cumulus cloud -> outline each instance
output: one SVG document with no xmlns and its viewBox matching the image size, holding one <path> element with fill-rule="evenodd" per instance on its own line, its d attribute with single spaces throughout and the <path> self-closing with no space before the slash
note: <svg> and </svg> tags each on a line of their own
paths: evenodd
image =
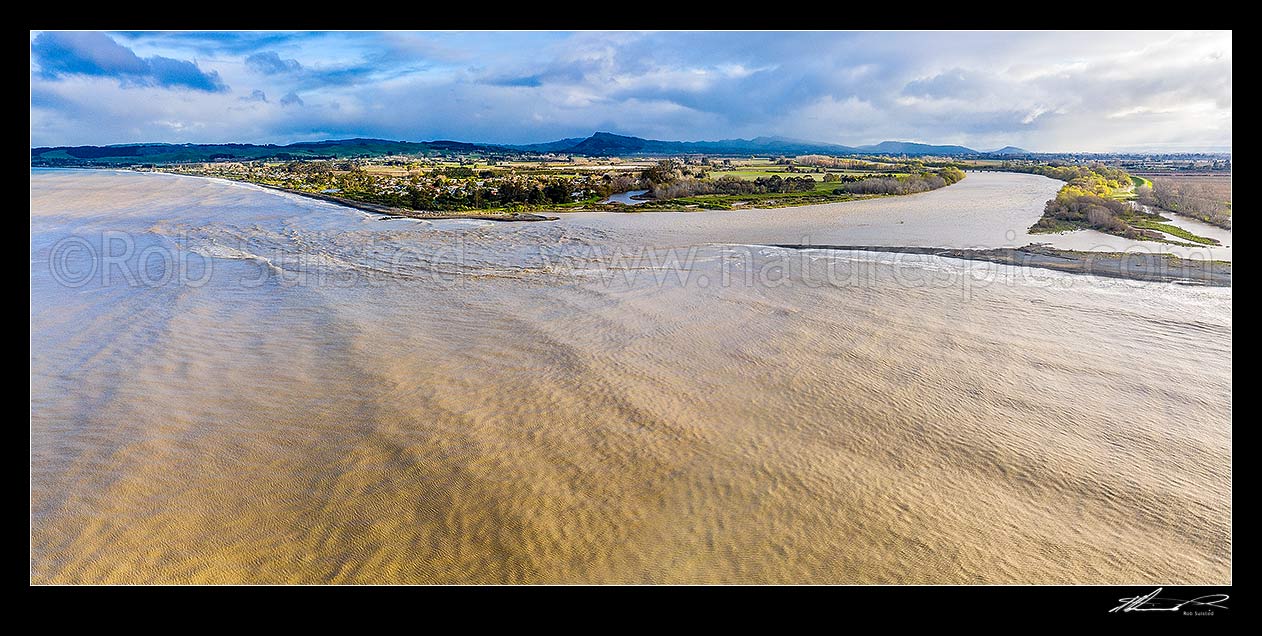
<svg viewBox="0 0 1262 636">
<path fill-rule="evenodd" d="M 49 79 L 78 75 L 115 78 L 124 86 L 152 86 L 190 89 L 211 92 L 228 90 L 216 71 L 202 71 L 195 62 L 156 55 L 142 58 L 107 35 L 94 32 L 45 32 L 39 34 L 32 43 L 31 49 L 33 58 L 40 68 L 42 76 Z"/>
<path fill-rule="evenodd" d="M 282 59 L 276 51 L 262 51 L 245 57 L 245 65 L 254 71 L 266 75 L 295 72 L 304 68 L 296 59 Z"/>
<path fill-rule="evenodd" d="M 300 96 L 296 93 L 291 91 L 282 97 L 280 102 L 282 106 L 303 106 L 304 102 Z"/>
</svg>

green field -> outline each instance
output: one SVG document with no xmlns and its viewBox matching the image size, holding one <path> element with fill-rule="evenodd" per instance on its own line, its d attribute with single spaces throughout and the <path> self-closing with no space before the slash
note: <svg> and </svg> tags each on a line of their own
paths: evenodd
<svg viewBox="0 0 1262 636">
<path fill-rule="evenodd" d="M 1111 192 L 1109 196 L 1113 199 L 1122 201 L 1133 200 L 1137 198 L 1137 188 L 1147 185 L 1151 187 L 1152 183 L 1146 179 L 1132 175 L 1128 175 L 1131 181 L 1132 185 L 1129 189 L 1123 190 L 1118 189 Z"/>
<path fill-rule="evenodd" d="M 782 170 L 744 169 L 739 170 L 732 170 L 714 171 L 709 174 L 710 178 L 733 177 L 748 180 L 753 180 L 760 178 L 775 176 L 777 175 L 783 177 L 800 175 L 787 173 Z"/>
</svg>

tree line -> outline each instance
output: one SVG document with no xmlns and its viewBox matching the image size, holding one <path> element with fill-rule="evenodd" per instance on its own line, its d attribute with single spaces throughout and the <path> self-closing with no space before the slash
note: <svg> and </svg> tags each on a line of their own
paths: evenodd
<svg viewBox="0 0 1262 636">
<path fill-rule="evenodd" d="M 964 172 L 956 167 L 947 167 L 935 172 L 895 177 L 888 176 L 884 177 L 860 179 L 843 185 L 834 192 L 840 193 L 900 195 L 934 190 L 955 183 L 964 178 Z"/>
<path fill-rule="evenodd" d="M 1152 205 L 1192 217 L 1225 229 L 1231 230 L 1231 206 L 1230 179 L 1203 180 L 1192 178 L 1167 178 L 1157 177 L 1152 180 L 1152 187 L 1144 186 L 1137 189 L 1138 200 L 1147 205 Z"/>
</svg>

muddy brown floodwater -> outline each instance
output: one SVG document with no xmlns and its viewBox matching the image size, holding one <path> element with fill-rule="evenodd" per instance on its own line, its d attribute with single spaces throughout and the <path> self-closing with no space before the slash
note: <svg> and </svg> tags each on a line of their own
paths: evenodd
<svg viewBox="0 0 1262 636">
<path fill-rule="evenodd" d="M 222 181 L 124 172 L 37 170 L 31 173 L 31 581 L 39 583 L 392 582 L 1231 583 L 1232 289 L 1129 281 L 915 255 L 774 249 L 753 243 L 930 244 L 964 248 L 1025 245 L 1023 232 L 1060 183 L 1029 175 L 976 174 L 937 192 L 851 204 L 722 213 L 565 215 L 559 222 L 520 224 L 386 219 L 308 199 Z"/>
</svg>

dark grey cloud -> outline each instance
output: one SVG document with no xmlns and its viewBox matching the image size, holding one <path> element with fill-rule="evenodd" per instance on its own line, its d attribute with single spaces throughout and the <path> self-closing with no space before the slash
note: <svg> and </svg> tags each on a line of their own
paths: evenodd
<svg viewBox="0 0 1262 636">
<path fill-rule="evenodd" d="M 250 55 L 244 59 L 246 64 L 251 70 L 267 75 L 296 72 L 303 68 L 301 63 L 294 59 L 282 59 L 276 51 L 263 51 Z"/>
<path fill-rule="evenodd" d="M 290 106 L 303 106 L 304 102 L 300 96 L 296 93 L 291 91 L 282 97 L 280 104 L 285 107 Z"/>
<path fill-rule="evenodd" d="M 107 35 L 95 32 L 45 32 L 39 34 L 31 44 L 32 55 L 45 78 L 51 79 L 74 75 L 107 77 L 118 79 L 123 86 L 151 86 L 188 89 L 211 92 L 226 91 L 227 87 L 221 80 L 217 71 L 202 71 L 195 62 L 160 56 L 142 58 Z"/>
</svg>

